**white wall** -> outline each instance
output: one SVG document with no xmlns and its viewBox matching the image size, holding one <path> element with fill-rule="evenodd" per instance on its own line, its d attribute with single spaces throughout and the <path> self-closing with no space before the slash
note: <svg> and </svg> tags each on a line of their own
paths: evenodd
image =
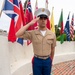
<svg viewBox="0 0 75 75">
<path fill-rule="evenodd" d="M 7 37 L 3 36 L 0 35 L 0 75 L 30 75 L 28 74 L 32 73 L 32 69 L 31 60 L 33 56 L 33 50 L 32 45 L 31 43 L 28 47 L 25 43 L 23 46 L 18 43 L 17 42 L 13 43 L 7 41 Z M 54 58 L 53 63 L 54 64 L 61 62 L 67 61 L 70 60 L 75 60 L 75 42 L 65 42 L 62 44 L 59 43 L 61 42 L 57 42 L 57 45 L 55 49 L 55 54 Z"/>
<path fill-rule="evenodd" d="M 70 42 L 66 41 L 62 44 L 59 43 L 61 42 L 57 42 L 57 45 L 55 49 L 55 54 L 53 64 L 59 63 L 62 62 L 71 60 L 75 60 L 75 42 L 73 41 Z"/>
<path fill-rule="evenodd" d="M 0 34 L 0 75 L 11 75 L 10 70 L 10 66 L 9 55 L 9 51 L 8 46 L 7 37 L 1 36 Z"/>
</svg>

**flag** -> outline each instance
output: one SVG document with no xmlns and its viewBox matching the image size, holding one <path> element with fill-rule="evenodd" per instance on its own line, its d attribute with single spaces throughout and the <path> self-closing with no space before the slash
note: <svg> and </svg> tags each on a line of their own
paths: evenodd
<svg viewBox="0 0 75 75">
<path fill-rule="evenodd" d="M 3 12 L 8 16 L 11 18 L 15 18 L 13 17 L 17 16 L 17 14 L 14 9 L 17 7 L 13 7 L 15 6 L 14 5 L 16 2 L 16 6 L 18 6 L 17 1 L 15 2 L 15 0 L 5 0 L 4 7 L 3 8 Z"/>
<path fill-rule="evenodd" d="M 14 42 L 16 41 L 15 30 L 16 23 L 15 19 L 17 18 L 19 14 L 18 14 L 19 12 L 18 11 L 20 10 L 16 7 L 19 7 L 18 2 L 17 0 L 5 0 L 5 2 L 3 10 L 4 13 L 11 18 L 10 29 L 9 28 L 8 39 L 9 41 Z M 18 13 L 17 13 L 17 12 L 18 12 Z"/>
<path fill-rule="evenodd" d="M 50 26 L 51 24 L 51 31 L 55 33 L 55 29 L 54 22 L 54 16 L 53 12 L 54 6 L 52 9 L 51 20 L 50 24 L 51 22 Z"/>
<path fill-rule="evenodd" d="M 61 12 L 59 20 L 58 26 L 60 29 L 60 43 L 62 44 L 64 42 L 64 38 L 63 31 L 64 33 L 63 24 L 63 10 L 61 10 Z"/>
<path fill-rule="evenodd" d="M 30 22 L 33 18 L 32 9 L 31 5 L 31 1 L 29 0 L 27 2 L 27 7 L 25 13 L 26 20 L 26 24 Z M 34 28 L 33 24 L 32 26 L 29 27 L 28 30 L 33 30 Z M 27 45 L 28 45 L 32 42 L 30 40 L 27 40 Z"/>
<path fill-rule="evenodd" d="M 15 28 L 14 23 L 15 23 L 13 18 L 12 17 L 9 30 L 8 37 L 8 41 L 15 42 L 16 41 Z"/>
<path fill-rule="evenodd" d="M 66 22 L 64 31 L 67 36 L 67 41 L 70 41 L 70 27 L 69 18 L 70 12 L 69 14 Z"/>
<path fill-rule="evenodd" d="M 70 36 L 73 41 L 74 39 L 74 13 L 72 16 L 70 27 Z"/>
<path fill-rule="evenodd" d="M 22 19 L 23 27 L 26 23 L 26 22 L 23 9 L 22 5 L 21 0 L 19 0 L 20 10 Z M 23 38 L 18 38 L 17 42 L 21 44 L 22 46 L 24 42 L 23 43 Z"/>
<path fill-rule="evenodd" d="M 23 24 L 22 21 L 22 17 L 20 7 L 20 0 L 5 0 L 5 2 L 3 10 L 4 13 L 11 18 L 10 28 L 9 31 L 8 36 L 8 40 L 12 42 L 15 42 L 17 38 L 16 37 L 15 33 L 20 29 L 22 24 Z"/>
<path fill-rule="evenodd" d="M 28 0 L 27 4 L 26 13 L 25 11 L 25 16 L 27 20 L 26 19 L 26 24 L 30 22 L 33 18 L 32 9 L 31 4 L 31 2 L 32 1 Z M 29 27 L 28 30 L 33 30 L 34 29 L 33 25 Z"/>
<path fill-rule="evenodd" d="M 23 25 L 23 27 L 26 23 L 26 21 L 23 9 L 22 5 L 21 0 L 19 0 L 19 2 L 21 14 Z"/>
<path fill-rule="evenodd" d="M 48 17 L 47 22 L 47 24 L 46 25 L 49 30 L 50 28 L 50 21 Z M 45 7 L 46 8 L 48 9 L 48 0 L 46 0 L 45 4 L 46 2 Z"/>
<path fill-rule="evenodd" d="M 47 22 L 47 24 L 46 25 L 48 29 L 51 29 L 50 25 L 50 21 L 48 17 Z"/>
</svg>

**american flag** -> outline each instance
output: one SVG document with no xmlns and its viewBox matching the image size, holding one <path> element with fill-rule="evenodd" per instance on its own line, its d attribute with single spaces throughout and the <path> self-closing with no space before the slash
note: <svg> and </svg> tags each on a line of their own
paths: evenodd
<svg viewBox="0 0 75 75">
<path fill-rule="evenodd" d="M 72 18 L 70 28 L 70 36 L 73 41 L 74 37 L 74 15 L 73 13 Z"/>
</svg>

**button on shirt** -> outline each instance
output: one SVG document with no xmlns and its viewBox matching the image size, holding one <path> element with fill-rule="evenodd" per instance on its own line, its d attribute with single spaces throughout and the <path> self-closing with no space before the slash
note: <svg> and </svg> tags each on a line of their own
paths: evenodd
<svg viewBox="0 0 75 75">
<path fill-rule="evenodd" d="M 41 30 L 39 30 L 25 31 L 23 38 L 27 40 L 31 40 L 32 41 L 34 54 L 41 56 L 46 56 L 51 54 L 51 47 L 55 47 L 56 45 L 56 37 L 54 33 L 52 32 L 50 32 L 52 31 L 47 29 L 44 37 L 43 35 L 42 35 L 40 31 Z"/>
</svg>

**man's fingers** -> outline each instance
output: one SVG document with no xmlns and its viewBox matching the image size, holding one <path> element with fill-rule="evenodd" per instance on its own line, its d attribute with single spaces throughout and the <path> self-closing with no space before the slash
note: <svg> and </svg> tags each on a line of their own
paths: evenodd
<svg viewBox="0 0 75 75">
<path fill-rule="evenodd" d="M 40 17 L 38 17 L 34 20 L 37 21 L 38 21 Z"/>
<path fill-rule="evenodd" d="M 38 20 L 41 18 L 39 17 L 35 18 Z"/>
</svg>

